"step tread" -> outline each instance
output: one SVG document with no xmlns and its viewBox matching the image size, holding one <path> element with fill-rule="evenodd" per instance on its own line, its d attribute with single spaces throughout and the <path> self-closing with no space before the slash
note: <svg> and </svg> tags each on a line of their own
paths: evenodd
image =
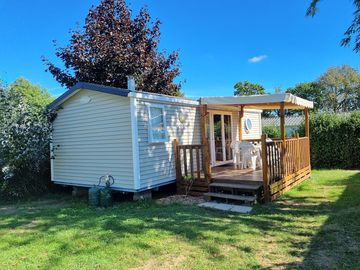
<svg viewBox="0 0 360 270">
<path fill-rule="evenodd" d="M 209 197 L 215 197 L 229 199 L 244 201 L 248 201 L 251 202 L 255 201 L 257 197 L 255 196 L 237 195 L 221 193 L 211 192 L 207 192 L 209 193 L 205 193 L 204 196 Z"/>
<path fill-rule="evenodd" d="M 254 190 L 254 191 L 259 189 L 262 185 L 256 184 L 252 185 L 250 184 L 246 184 L 228 183 L 214 182 L 209 185 L 211 187 L 221 187 L 237 189 L 250 190 Z"/>
</svg>

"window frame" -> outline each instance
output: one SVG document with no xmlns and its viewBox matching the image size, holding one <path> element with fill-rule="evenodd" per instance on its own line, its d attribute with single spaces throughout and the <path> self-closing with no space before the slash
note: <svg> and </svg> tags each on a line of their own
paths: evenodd
<svg viewBox="0 0 360 270">
<path fill-rule="evenodd" d="M 149 143 L 163 143 L 168 141 L 168 134 L 166 126 L 166 116 L 165 107 L 164 105 L 154 104 L 149 104 L 148 107 L 148 131 Z M 163 121 L 164 131 L 164 135 L 165 135 L 163 139 L 154 139 L 153 134 L 153 127 L 151 121 L 151 108 L 157 108 L 162 110 Z"/>
<path fill-rule="evenodd" d="M 250 133 L 253 127 L 253 125 L 252 121 L 249 117 L 245 117 L 244 122 L 245 131 L 246 133 Z M 248 121 L 249 119 L 251 127 L 249 129 Z"/>
</svg>

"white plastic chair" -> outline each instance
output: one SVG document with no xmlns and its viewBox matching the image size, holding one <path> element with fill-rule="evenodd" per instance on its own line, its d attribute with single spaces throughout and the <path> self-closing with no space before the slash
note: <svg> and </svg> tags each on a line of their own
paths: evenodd
<svg viewBox="0 0 360 270">
<path fill-rule="evenodd" d="M 255 170 L 256 169 L 256 165 L 257 149 L 254 145 L 249 142 L 245 141 L 242 141 L 240 145 L 240 152 L 241 160 L 243 164 L 243 167 L 248 168 L 250 167 L 254 169 Z"/>
<path fill-rule="evenodd" d="M 239 141 L 233 141 L 230 146 L 232 148 L 233 154 L 234 164 L 234 168 L 236 168 L 243 169 L 244 167 L 244 163 L 243 163 L 241 158 L 240 143 Z"/>
</svg>

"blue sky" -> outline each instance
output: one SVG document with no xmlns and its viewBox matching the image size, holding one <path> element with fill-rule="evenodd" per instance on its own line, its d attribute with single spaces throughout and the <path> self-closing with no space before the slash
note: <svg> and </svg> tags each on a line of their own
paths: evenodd
<svg viewBox="0 0 360 270">
<path fill-rule="evenodd" d="M 351 0 L 334 0 L 320 1 L 320 10 L 316 17 L 312 19 L 304 16 L 309 0 L 226 0 L 222 1 L 206 0 L 133 0 L 129 2 L 135 14 L 141 6 L 147 5 L 153 18 L 159 18 L 162 22 L 161 48 L 169 51 L 180 49 L 180 57 L 182 74 L 179 80 L 186 80 L 183 90 L 187 96 L 191 97 L 233 94 L 233 86 L 237 81 L 246 80 L 264 85 L 269 92 L 276 87 L 287 88 L 300 82 L 314 80 L 330 66 L 349 64 L 360 70 L 359 54 L 355 54 L 351 48 L 340 47 L 339 42 L 345 29 L 351 23 L 353 8 Z M 40 56 L 45 56 L 56 62 L 52 40 L 57 40 L 60 45 L 66 45 L 69 38 L 69 30 L 75 27 L 78 22 L 82 25 L 89 8 L 100 1 L 92 0 L 77 0 L 47 1 L 43 0 L 25 1 L 0 0 L 0 78 L 8 84 L 18 77 L 22 76 L 48 89 L 56 96 L 65 91 L 45 69 Z"/>
</svg>

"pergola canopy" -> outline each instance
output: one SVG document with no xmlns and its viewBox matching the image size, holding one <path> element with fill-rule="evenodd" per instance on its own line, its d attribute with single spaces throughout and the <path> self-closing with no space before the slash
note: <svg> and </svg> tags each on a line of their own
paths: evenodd
<svg viewBox="0 0 360 270">
<path fill-rule="evenodd" d="M 284 109 L 296 109 L 313 108 L 313 102 L 296 96 L 289 93 L 281 93 L 277 94 L 256 95 L 248 96 L 228 96 L 220 97 L 222 96 L 212 97 L 204 97 L 199 100 L 202 105 L 237 105 L 252 109 L 279 109 L 280 104 L 284 104 Z"/>
</svg>

